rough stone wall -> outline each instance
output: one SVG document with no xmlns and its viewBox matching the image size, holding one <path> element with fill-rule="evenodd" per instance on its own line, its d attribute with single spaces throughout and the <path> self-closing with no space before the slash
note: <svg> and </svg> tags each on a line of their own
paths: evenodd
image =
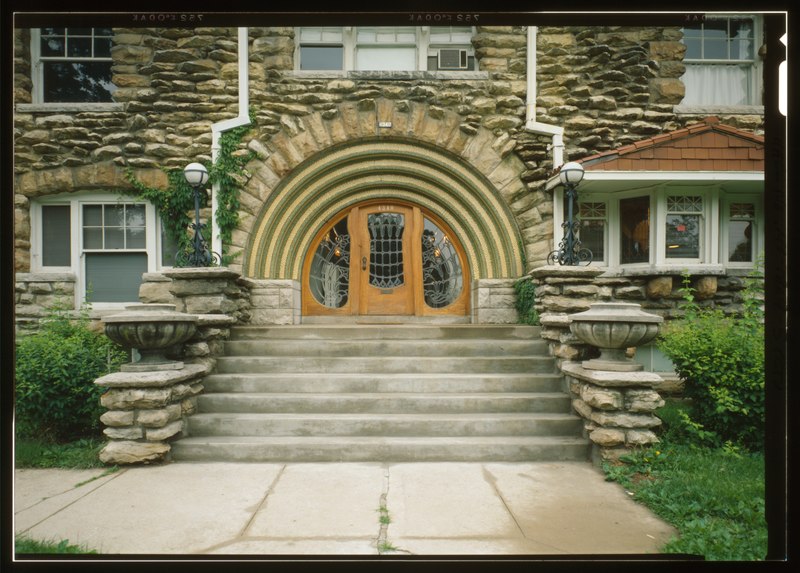
<svg viewBox="0 0 800 573">
<path fill-rule="evenodd" d="M 16 335 L 23 335 L 36 329 L 41 318 L 47 314 L 47 309 L 58 306 L 67 310 L 75 310 L 74 303 L 75 275 L 68 273 L 18 273 L 16 277 L 15 290 L 15 301 Z"/>
<path fill-rule="evenodd" d="M 28 30 L 16 30 L 14 59 L 16 112 L 15 117 L 15 269 L 29 272 L 30 230 L 29 199 L 47 194 L 127 185 L 122 174 L 125 167 L 137 167 L 140 178 L 163 182 L 162 168 L 182 167 L 189 161 L 210 159 L 211 124 L 238 115 L 237 33 L 235 28 L 117 28 L 112 51 L 116 106 L 104 106 L 100 112 L 85 106 L 49 111 L 31 103 L 30 35 Z M 525 131 L 527 28 L 522 26 L 482 26 L 473 41 L 480 72 L 405 72 L 295 73 L 293 27 L 250 28 L 250 101 L 258 125 L 241 144 L 265 156 L 275 152 L 289 139 L 302 144 L 312 114 L 334 123 L 352 107 L 357 112 L 377 113 L 387 101 L 393 110 L 407 110 L 409 120 L 457 121 L 457 131 L 468 140 L 488 131 L 494 138 L 491 144 L 501 157 L 511 153 L 521 160 L 518 176 L 523 194 L 515 198 L 513 207 L 522 231 L 529 270 L 552 249 L 552 197 L 541 186 L 552 168 L 551 138 Z M 565 159 L 576 159 L 700 120 L 703 114 L 674 114 L 674 105 L 682 100 L 683 47 L 679 28 L 583 27 L 540 27 L 537 40 L 536 120 L 565 127 Z M 762 116 L 721 114 L 723 123 L 763 132 Z M 252 216 L 259 205 L 243 203 L 242 214 Z M 360 136 L 375 134 L 358 127 Z"/>
</svg>

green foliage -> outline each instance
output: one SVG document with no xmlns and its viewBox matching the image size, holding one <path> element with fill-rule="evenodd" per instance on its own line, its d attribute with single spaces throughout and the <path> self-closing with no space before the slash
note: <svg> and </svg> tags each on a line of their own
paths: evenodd
<svg viewBox="0 0 800 573">
<path fill-rule="evenodd" d="M 529 277 L 523 277 L 514 284 L 514 288 L 517 296 L 515 305 L 518 312 L 520 323 L 532 325 L 539 325 L 539 316 L 534 306 L 535 302 L 535 286 Z"/>
<path fill-rule="evenodd" d="M 24 537 L 19 537 L 15 539 L 15 554 L 22 554 L 97 554 L 97 551 L 81 546 L 71 544 L 68 540 L 64 539 L 60 541 L 39 541 Z"/>
<path fill-rule="evenodd" d="M 153 204 L 160 215 L 165 230 L 170 238 L 178 245 L 180 250 L 187 250 L 191 243 L 191 238 L 187 231 L 192 221 L 194 202 L 192 188 L 186 181 L 182 169 L 164 170 L 168 179 L 168 185 L 166 189 L 160 189 L 147 186 L 136 178 L 132 169 L 128 168 L 125 173 L 126 178 L 134 187 L 138 195 Z M 201 209 L 207 205 L 208 199 L 207 194 L 201 194 Z"/>
<path fill-rule="evenodd" d="M 239 193 L 246 180 L 246 173 L 244 166 L 256 155 L 252 152 L 239 150 L 239 146 L 246 133 L 251 129 L 251 125 L 245 125 L 222 133 L 219 142 L 220 147 L 217 159 L 213 165 L 205 164 L 209 172 L 209 185 L 218 185 L 218 206 L 216 220 L 223 246 L 222 265 L 228 265 L 234 257 L 228 254 L 228 246 L 239 220 Z M 125 174 L 127 179 L 133 186 L 136 194 L 152 203 L 159 213 L 168 235 L 183 251 L 191 247 L 191 237 L 188 230 L 194 221 L 194 199 L 192 187 L 187 183 L 181 168 L 164 169 L 168 179 L 167 189 L 149 187 L 135 177 L 133 170 L 129 168 Z M 209 203 L 209 193 L 200 193 L 200 208 L 206 208 Z M 255 123 L 252 112 L 250 118 L 251 124 Z M 210 236 L 204 233 L 204 237 L 210 241 Z"/>
<path fill-rule="evenodd" d="M 679 535 L 663 548 L 664 553 L 682 553 L 700 555 L 710 560 L 760 560 L 765 558 L 767 547 L 767 532 L 765 514 L 764 455 L 759 452 L 745 452 L 729 441 L 718 448 L 699 445 L 684 434 L 679 422 L 681 412 L 686 413 L 688 405 L 670 401 L 656 413 L 664 422 L 659 445 L 635 450 L 617 463 L 607 462 L 602 465 L 608 480 L 620 483 L 636 501 L 643 504 L 677 528 Z"/>
<path fill-rule="evenodd" d="M 20 439 L 15 442 L 15 468 L 50 468 L 73 469 L 87 469 L 105 467 L 98 457 L 99 453 L 106 441 L 99 438 L 83 438 L 72 442 L 60 443 L 30 439 Z"/>
<path fill-rule="evenodd" d="M 20 339 L 16 349 L 16 425 L 20 437 L 34 437 L 54 441 L 66 441 L 95 434 L 100 427 L 99 418 L 103 411 L 98 400 L 103 391 L 93 383 L 96 378 L 117 370 L 120 364 L 128 359 L 126 352 L 103 334 L 89 328 L 88 307 L 84 306 L 77 318 L 71 318 L 69 311 L 55 307 L 41 323 L 38 332 Z"/>
<path fill-rule="evenodd" d="M 683 433 L 694 435 L 701 443 L 709 445 L 730 441 L 755 449 L 763 449 L 764 414 L 764 383 L 765 379 L 763 310 L 758 299 L 759 277 L 753 277 L 744 293 L 744 309 L 742 317 L 727 316 L 719 310 L 697 307 L 688 277 L 684 276 L 685 317 L 665 326 L 657 342 L 658 346 L 673 362 L 677 373 L 684 382 L 684 395 L 691 400 L 692 407 L 690 413 L 681 415 Z"/>
</svg>

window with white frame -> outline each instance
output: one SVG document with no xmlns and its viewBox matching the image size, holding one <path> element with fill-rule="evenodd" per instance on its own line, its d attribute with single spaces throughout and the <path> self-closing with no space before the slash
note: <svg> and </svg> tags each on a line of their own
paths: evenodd
<svg viewBox="0 0 800 573">
<path fill-rule="evenodd" d="M 78 277 L 76 295 L 78 302 L 85 299 L 94 304 L 137 302 L 143 274 L 171 265 L 177 248 L 169 239 L 152 205 L 113 194 L 77 194 L 65 197 L 49 197 L 32 204 L 32 269 L 36 272 L 72 272 Z"/>
<path fill-rule="evenodd" d="M 667 186 L 645 192 L 628 191 L 616 193 L 612 191 L 584 193 L 578 206 L 579 238 L 583 247 L 589 248 L 593 254 L 593 264 L 610 266 L 645 265 L 721 265 L 751 267 L 763 246 L 763 231 L 762 196 L 756 193 L 729 192 L 714 185 L 698 185 L 685 190 Z"/>
<path fill-rule="evenodd" d="M 682 41 L 686 46 L 684 61 L 686 71 L 682 79 L 685 86 L 683 105 L 718 105 L 722 106 L 745 105 L 761 105 L 758 50 L 761 36 L 758 18 L 751 16 L 707 16 L 704 21 L 684 27 Z"/>
<path fill-rule="evenodd" d="M 32 31 L 32 55 L 34 90 L 34 96 L 37 103 L 88 103 L 111 102 L 115 87 L 112 82 L 112 63 L 111 52 L 113 32 L 111 28 L 41 28 Z"/>
<path fill-rule="evenodd" d="M 386 71 L 399 70 L 405 71 L 470 70 L 475 69 L 474 51 L 471 42 L 474 28 L 467 26 L 402 27 L 300 27 L 297 32 L 296 69 L 302 70 Z"/>
<path fill-rule="evenodd" d="M 746 201 L 737 199 L 728 203 L 723 216 L 727 215 L 727 261 L 731 263 L 751 263 L 755 260 L 754 254 L 756 242 L 756 228 L 757 206 L 755 201 Z"/>
<path fill-rule="evenodd" d="M 665 243 L 664 257 L 668 259 L 701 259 L 701 240 L 703 236 L 703 220 L 704 206 L 703 197 L 698 195 L 668 195 L 667 200 Z"/>
<path fill-rule="evenodd" d="M 592 202 L 579 202 L 579 225 L 578 232 L 582 247 L 589 249 L 592 254 L 592 259 L 594 262 L 601 263 L 606 261 L 606 250 L 608 215 L 607 202 L 590 201 Z"/>
</svg>

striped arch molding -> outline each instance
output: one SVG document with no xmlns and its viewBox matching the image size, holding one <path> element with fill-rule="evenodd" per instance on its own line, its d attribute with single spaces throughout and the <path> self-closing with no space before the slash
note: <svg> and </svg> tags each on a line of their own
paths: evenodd
<svg viewBox="0 0 800 573">
<path fill-rule="evenodd" d="M 469 164 L 450 152 L 418 141 L 382 138 L 340 144 L 320 152 L 301 163 L 271 192 L 253 224 L 243 263 L 246 275 L 255 278 L 300 279 L 303 261 L 315 235 L 328 221 L 347 208 L 372 199 L 401 200 L 419 205 L 448 223 L 465 249 L 473 278 L 514 278 L 523 275 L 521 235 L 514 216 L 501 196 L 487 179 Z M 262 184 L 253 178 L 248 185 Z"/>
</svg>

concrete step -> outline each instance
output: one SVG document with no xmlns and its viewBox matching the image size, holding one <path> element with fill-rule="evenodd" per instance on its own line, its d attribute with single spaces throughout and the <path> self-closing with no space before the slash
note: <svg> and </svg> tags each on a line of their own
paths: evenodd
<svg viewBox="0 0 800 573">
<path fill-rule="evenodd" d="M 413 413 L 538 412 L 563 413 L 569 410 L 570 399 L 566 394 L 550 393 L 478 393 L 474 394 L 432 393 L 343 393 L 321 394 L 295 393 L 254 394 L 244 393 L 217 393 L 198 395 L 198 411 L 202 413 Z"/>
<path fill-rule="evenodd" d="M 470 437 L 393 437 L 381 436 L 359 437 L 249 437 L 201 436 L 184 438 L 172 444 L 173 459 L 180 461 L 273 462 L 291 463 L 304 462 L 409 462 L 442 461 L 487 462 L 564 461 L 587 461 L 590 453 L 587 439 L 570 437 L 512 436 Z"/>
<path fill-rule="evenodd" d="M 475 338 L 457 339 L 390 339 L 382 338 L 358 340 L 352 339 L 254 339 L 226 341 L 225 346 L 225 354 L 229 356 L 302 356 L 306 357 L 379 356 L 385 357 L 408 356 L 431 357 L 530 356 L 544 355 L 547 349 L 547 344 L 544 340 Z"/>
<path fill-rule="evenodd" d="M 352 374 L 346 373 L 318 375 L 314 374 L 212 374 L 202 381 L 207 393 L 269 393 L 292 392 L 324 393 L 337 392 L 353 393 L 414 392 L 458 393 L 493 392 L 564 392 L 564 381 L 560 375 L 536 373 L 526 374 L 417 374 L 413 375 L 397 374 Z"/>
<path fill-rule="evenodd" d="M 377 356 L 357 357 L 344 356 L 332 358 L 324 357 L 283 356 L 279 357 L 245 356 L 226 356 L 218 359 L 216 372 L 221 373 L 317 373 L 321 374 L 336 373 L 389 373 L 408 374 L 441 373 L 453 374 L 462 373 L 555 373 L 555 364 L 551 357 L 539 356 L 517 357 L 500 356 L 460 357 L 433 357 L 403 356 L 381 357 Z"/>
<path fill-rule="evenodd" d="M 391 325 L 357 325 L 353 324 L 307 325 L 285 326 L 242 326 L 232 328 L 230 340 L 284 340 L 291 339 L 314 340 L 397 340 L 408 339 L 412 340 L 461 339 L 516 339 L 539 340 L 541 327 L 522 325 L 417 325 L 413 324 Z"/>
<path fill-rule="evenodd" d="M 557 435 L 579 437 L 582 429 L 582 421 L 576 416 L 565 414 L 496 413 L 484 414 L 467 414 L 463 413 L 445 414 L 359 414 L 355 413 L 333 414 L 218 414 L 196 414 L 189 418 L 189 435 L 196 437 L 203 436 L 427 436 L 492 436 L 507 435 L 530 436 Z"/>
</svg>

